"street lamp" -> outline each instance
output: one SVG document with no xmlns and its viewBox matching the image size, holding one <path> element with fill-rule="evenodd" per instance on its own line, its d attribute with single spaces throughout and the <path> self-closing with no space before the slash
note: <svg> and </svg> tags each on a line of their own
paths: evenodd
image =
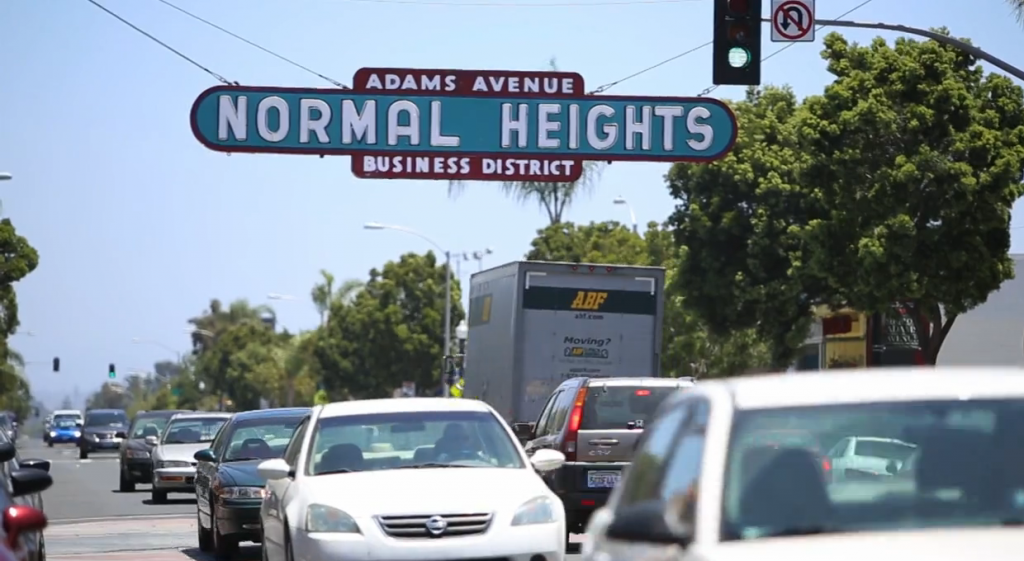
<svg viewBox="0 0 1024 561">
<path fill-rule="evenodd" d="M 613 199 L 613 204 L 620 205 L 625 205 L 629 211 L 631 223 L 633 232 L 638 234 L 638 229 L 636 217 L 633 208 L 625 198 L 620 196 Z"/>
<path fill-rule="evenodd" d="M 422 234 L 414 230 L 401 226 L 389 225 L 373 222 L 363 224 L 363 228 L 369 230 L 393 230 L 407 233 L 416 236 L 432 245 L 445 255 L 445 303 L 444 326 L 444 354 L 447 355 L 451 352 L 451 252 L 443 248 L 433 240 Z M 443 397 L 450 397 L 450 388 L 446 379 L 443 383 Z"/>
<path fill-rule="evenodd" d="M 158 341 L 150 339 L 145 339 L 136 337 L 132 339 L 132 343 L 137 344 L 148 344 L 160 347 L 174 354 L 177 358 L 177 363 L 180 364 L 182 363 L 182 357 L 181 352 L 173 348 Z"/>
<path fill-rule="evenodd" d="M 455 335 L 459 345 L 459 353 L 464 355 L 465 351 L 466 342 L 468 338 L 468 326 L 465 319 L 462 319 L 455 329 Z"/>
<path fill-rule="evenodd" d="M 266 298 L 270 300 L 295 300 L 295 297 L 291 295 L 275 293 L 268 293 Z"/>
</svg>

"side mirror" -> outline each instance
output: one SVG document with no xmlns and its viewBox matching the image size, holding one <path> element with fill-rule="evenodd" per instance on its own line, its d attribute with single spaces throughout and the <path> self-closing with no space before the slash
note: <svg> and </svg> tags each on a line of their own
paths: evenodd
<svg viewBox="0 0 1024 561">
<path fill-rule="evenodd" d="M 13 551 L 17 551 L 20 537 L 26 533 L 44 530 L 47 525 L 47 518 L 41 510 L 25 505 L 13 505 L 3 511 L 2 526 L 6 536 L 7 547 Z"/>
<path fill-rule="evenodd" d="M 18 462 L 20 468 L 41 470 L 41 471 L 49 473 L 51 466 L 51 460 L 32 458 L 34 459 L 23 459 Z"/>
<path fill-rule="evenodd" d="M 48 472 L 37 469 L 28 468 L 14 470 L 11 474 L 11 478 L 12 496 L 18 497 L 42 492 L 51 487 L 53 480 Z"/>
<path fill-rule="evenodd" d="M 203 449 L 195 452 L 193 456 L 196 461 L 201 462 L 215 462 L 216 458 L 212 449 Z"/>
<path fill-rule="evenodd" d="M 564 454 L 558 451 L 549 449 L 539 449 L 530 457 L 530 461 L 537 472 L 546 472 L 555 470 L 561 467 L 566 461 Z"/>
<path fill-rule="evenodd" d="M 152 446 L 156 446 L 159 442 L 158 437 L 154 436 L 146 436 L 144 439 L 145 443 Z"/>
<path fill-rule="evenodd" d="M 536 423 L 516 423 L 512 425 L 513 431 L 517 438 L 522 442 L 528 441 L 534 438 L 535 429 Z"/>
<path fill-rule="evenodd" d="M 13 443 L 7 442 L 0 442 L 0 462 L 8 462 L 16 457 L 16 449 Z"/>
<path fill-rule="evenodd" d="M 665 503 L 659 500 L 650 500 L 619 509 L 606 531 L 607 538 L 621 541 L 668 545 L 673 544 L 685 547 L 693 540 L 692 529 L 679 525 L 671 525 L 667 515 Z"/>
<path fill-rule="evenodd" d="M 258 474 L 263 478 L 268 481 L 285 479 L 292 476 L 293 473 L 290 465 L 283 459 L 277 458 L 262 462 L 257 467 Z"/>
</svg>

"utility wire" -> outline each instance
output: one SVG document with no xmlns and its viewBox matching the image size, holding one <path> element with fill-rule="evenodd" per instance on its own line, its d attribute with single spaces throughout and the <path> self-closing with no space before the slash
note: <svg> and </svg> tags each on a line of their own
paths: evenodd
<svg viewBox="0 0 1024 561">
<path fill-rule="evenodd" d="M 191 64 L 226 85 L 239 85 L 238 82 L 231 82 L 223 76 L 215 72 L 157 38 L 101 4 L 95 0 L 85 0 L 88 2 L 119 21 Z"/>
<path fill-rule="evenodd" d="M 166 0 L 156 0 L 159 2 L 185 15 L 251 46 L 277 58 L 282 61 L 333 84 L 342 89 L 350 89 L 349 87 L 332 78 L 329 77 L 260 45 L 225 28 L 186 10 Z"/>
<path fill-rule="evenodd" d="M 655 64 L 612 82 L 607 83 L 588 93 L 590 95 L 602 93 L 624 82 L 639 76 L 712 45 L 714 41 L 709 41 L 680 53 Z M 762 58 L 761 62 L 767 61 L 784 51 L 797 45 L 797 42 L 792 42 Z M 866 0 L 861 3 L 833 19 L 840 19 L 847 16 L 872 2 L 874 0 Z M 697 97 L 702 97 L 707 95 L 717 89 L 719 85 L 714 85 L 707 88 L 697 95 Z M 825 25 L 817 26 L 817 30 L 821 30 Z"/>
</svg>

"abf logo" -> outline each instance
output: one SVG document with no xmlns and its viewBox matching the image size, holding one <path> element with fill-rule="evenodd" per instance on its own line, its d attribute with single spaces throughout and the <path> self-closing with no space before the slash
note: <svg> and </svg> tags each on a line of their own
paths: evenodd
<svg viewBox="0 0 1024 561">
<path fill-rule="evenodd" d="M 606 300 L 608 296 L 608 292 L 578 291 L 576 296 L 571 305 L 571 309 L 578 310 L 599 310 Z"/>
</svg>

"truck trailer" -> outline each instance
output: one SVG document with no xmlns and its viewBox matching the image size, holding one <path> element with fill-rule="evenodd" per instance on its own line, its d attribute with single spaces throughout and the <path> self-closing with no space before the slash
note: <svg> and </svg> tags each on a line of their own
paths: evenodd
<svg viewBox="0 0 1024 561">
<path fill-rule="evenodd" d="M 657 267 L 518 261 L 476 273 L 471 276 L 467 343 L 464 373 L 464 397 L 483 400 L 491 405 L 510 423 L 535 421 L 551 392 L 567 379 L 579 377 L 642 377 L 659 376 L 663 318 L 665 269 Z"/>
</svg>

